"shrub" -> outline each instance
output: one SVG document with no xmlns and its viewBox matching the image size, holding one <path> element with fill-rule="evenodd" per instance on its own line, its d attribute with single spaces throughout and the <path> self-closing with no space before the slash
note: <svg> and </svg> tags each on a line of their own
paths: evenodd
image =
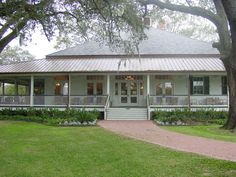
<svg viewBox="0 0 236 177">
<path fill-rule="evenodd" d="M 199 122 L 204 124 L 209 123 L 211 123 L 223 125 L 228 116 L 228 112 L 224 111 L 217 111 L 210 109 L 206 110 L 202 109 L 199 109 L 195 111 L 191 111 L 188 109 L 177 109 L 173 111 L 168 111 L 156 110 L 154 113 L 153 119 L 157 120 L 161 122 L 167 122 L 171 123 L 173 122 L 175 123 L 179 121 L 190 124 L 199 123 Z"/>
<path fill-rule="evenodd" d="M 18 120 L 31 121 L 35 122 L 44 123 L 52 125 L 57 125 L 62 122 L 68 121 L 68 122 L 72 121 L 87 122 L 91 122 L 98 119 L 99 115 L 99 112 L 95 110 L 91 111 L 86 111 L 85 109 L 81 110 L 75 109 L 67 109 L 63 111 L 62 111 L 58 109 L 50 108 L 39 109 L 31 108 L 25 109 L 19 108 L 21 109 L 4 109 L 0 110 L 0 120 Z"/>
</svg>

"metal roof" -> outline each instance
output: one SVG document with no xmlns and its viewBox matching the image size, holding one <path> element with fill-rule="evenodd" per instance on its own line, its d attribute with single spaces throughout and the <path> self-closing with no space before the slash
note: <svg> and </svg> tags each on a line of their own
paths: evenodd
<svg viewBox="0 0 236 177">
<path fill-rule="evenodd" d="M 211 43 L 209 43 L 189 38 L 188 37 L 158 29 L 151 28 L 146 30 L 146 32 L 148 39 L 141 42 L 139 46 L 139 53 L 142 55 L 165 54 L 220 54 L 215 48 L 213 48 Z M 125 55 L 124 51 L 112 51 L 108 46 L 102 45 L 94 41 L 90 41 L 83 44 L 78 45 L 74 47 L 63 50 L 47 55 L 47 58 L 60 56 L 64 56 L 95 55 Z"/>
<path fill-rule="evenodd" d="M 194 72 L 220 72 L 225 71 L 222 61 L 216 57 L 185 57 L 153 58 L 150 57 L 146 58 L 140 58 L 131 58 L 126 60 L 118 58 L 77 58 L 59 59 L 45 59 L 19 63 L 7 65 L 0 65 L 0 73 L 30 73 L 67 72 L 118 72 L 163 72 L 187 72 L 185 71 Z"/>
</svg>

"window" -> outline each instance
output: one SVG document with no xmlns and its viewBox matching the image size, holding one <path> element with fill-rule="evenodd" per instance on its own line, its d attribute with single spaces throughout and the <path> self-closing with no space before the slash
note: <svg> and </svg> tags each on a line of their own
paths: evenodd
<svg viewBox="0 0 236 177">
<path fill-rule="evenodd" d="M 191 94 L 196 95 L 210 94 L 209 93 L 209 77 L 207 76 L 205 77 L 191 77 L 190 80 L 190 88 Z"/>
<path fill-rule="evenodd" d="M 156 95 L 173 95 L 173 84 L 170 82 L 161 82 L 163 83 L 158 83 L 156 87 Z"/>
<path fill-rule="evenodd" d="M 42 79 L 36 79 L 34 82 L 34 95 L 44 95 L 44 80 Z"/>
<path fill-rule="evenodd" d="M 102 95 L 103 93 L 103 83 L 97 82 L 91 82 L 87 83 L 87 94 L 90 95 Z"/>
<path fill-rule="evenodd" d="M 94 84 L 92 83 L 88 83 L 87 86 L 87 94 L 89 95 L 93 95 L 94 94 L 94 90 L 93 87 L 94 89 Z"/>
<path fill-rule="evenodd" d="M 157 83 L 156 91 L 156 95 L 163 95 L 163 85 L 164 84 L 160 83 L 158 85 Z"/>
<path fill-rule="evenodd" d="M 227 95 L 227 77 L 226 76 L 222 76 L 221 80 L 222 90 L 222 95 Z"/>
<path fill-rule="evenodd" d="M 165 95 L 172 95 L 173 93 L 173 86 L 171 82 L 167 82 L 164 84 L 165 88 Z"/>
<path fill-rule="evenodd" d="M 96 91 L 97 96 L 98 95 L 102 95 L 103 93 L 103 83 L 96 83 L 96 88 L 97 86 Z"/>
</svg>

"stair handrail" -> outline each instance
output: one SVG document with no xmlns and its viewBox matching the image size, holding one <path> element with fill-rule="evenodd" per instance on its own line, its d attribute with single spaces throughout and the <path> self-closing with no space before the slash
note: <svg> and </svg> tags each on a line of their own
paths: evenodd
<svg viewBox="0 0 236 177">
<path fill-rule="evenodd" d="M 149 97 L 150 95 L 148 93 L 147 98 L 147 108 L 148 120 L 150 120 L 150 101 Z"/>
<path fill-rule="evenodd" d="M 105 102 L 104 111 L 104 118 L 106 121 L 107 117 L 107 111 L 109 107 L 110 99 L 110 95 L 107 95 L 106 104 Z"/>
</svg>

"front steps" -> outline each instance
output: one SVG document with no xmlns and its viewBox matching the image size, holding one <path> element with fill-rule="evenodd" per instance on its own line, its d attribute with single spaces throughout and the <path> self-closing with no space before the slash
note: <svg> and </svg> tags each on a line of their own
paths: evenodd
<svg viewBox="0 0 236 177">
<path fill-rule="evenodd" d="M 147 112 L 147 108 L 108 108 L 107 111 L 107 120 L 147 120 L 148 118 Z"/>
</svg>

